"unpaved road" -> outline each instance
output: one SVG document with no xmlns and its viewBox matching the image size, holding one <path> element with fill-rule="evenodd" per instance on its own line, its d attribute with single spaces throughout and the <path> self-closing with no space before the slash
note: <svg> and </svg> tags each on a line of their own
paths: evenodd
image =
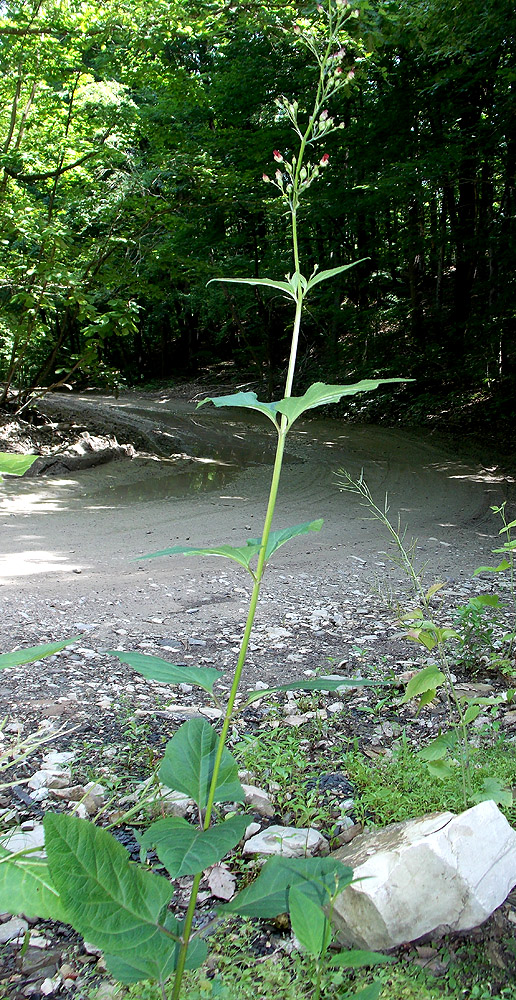
<svg viewBox="0 0 516 1000">
<path fill-rule="evenodd" d="M 260 418 L 247 420 L 243 411 L 195 410 L 195 404 L 165 394 L 127 394 L 122 397 L 56 397 L 54 412 L 81 414 L 85 426 L 115 431 L 120 442 L 133 441 L 138 430 L 168 443 L 173 458 L 162 460 L 139 456 L 58 478 L 44 477 L 4 483 L 1 499 L 0 609 L 2 614 L 2 649 L 64 635 L 84 625 L 99 644 L 113 642 L 113 634 L 129 634 L 133 642 L 159 638 L 231 633 L 230 644 L 236 641 L 245 606 L 246 574 L 237 566 L 224 560 L 170 557 L 141 562 L 140 555 L 177 544 L 239 543 L 260 535 L 269 482 L 274 435 Z M 319 419 L 298 423 L 290 436 L 275 527 L 324 517 L 324 530 L 295 539 L 276 554 L 265 579 L 262 621 L 281 627 L 287 619 L 295 620 L 298 601 L 307 606 L 355 604 L 357 637 L 364 595 L 373 592 L 393 601 L 399 599 L 399 573 L 387 561 L 385 532 L 370 519 L 356 497 L 338 490 L 335 473 L 342 466 L 357 477 L 362 468 L 373 495 L 381 504 L 387 491 L 393 519 L 399 514 L 418 541 L 418 562 L 426 562 L 429 581 L 436 577 L 466 584 L 477 565 L 490 561 L 499 526 L 489 507 L 514 497 L 514 479 L 489 466 L 489 456 L 472 454 L 427 434 Z M 328 622 L 326 633 L 338 643 L 338 627 Z"/>
</svg>

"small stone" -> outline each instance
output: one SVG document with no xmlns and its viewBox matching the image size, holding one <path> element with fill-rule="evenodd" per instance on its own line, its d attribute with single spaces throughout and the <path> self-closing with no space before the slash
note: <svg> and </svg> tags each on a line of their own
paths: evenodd
<svg viewBox="0 0 516 1000">
<path fill-rule="evenodd" d="M 275 811 L 270 798 L 264 790 L 254 785 L 242 784 L 245 795 L 245 802 L 257 813 L 265 817 L 272 817 Z"/>
<path fill-rule="evenodd" d="M 6 944 L 19 938 L 23 938 L 28 929 L 28 925 L 27 921 L 19 917 L 15 917 L 0 925 L 0 944 Z"/>
</svg>

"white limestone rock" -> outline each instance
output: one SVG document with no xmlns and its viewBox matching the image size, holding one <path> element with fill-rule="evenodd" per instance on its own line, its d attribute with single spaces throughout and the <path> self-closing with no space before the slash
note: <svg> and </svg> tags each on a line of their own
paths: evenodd
<svg viewBox="0 0 516 1000">
<path fill-rule="evenodd" d="M 243 854 L 280 855 L 287 857 L 296 857 L 313 856 L 316 852 L 327 853 L 328 845 L 326 840 L 319 831 L 313 828 L 298 828 L 273 825 L 246 841 L 243 848 Z"/>
<path fill-rule="evenodd" d="M 243 783 L 242 786 L 245 796 L 245 802 L 257 813 L 262 816 L 271 818 L 274 814 L 274 807 L 267 793 L 262 789 L 255 785 Z"/>
<path fill-rule="evenodd" d="M 459 815 L 448 812 L 429 815 L 358 836 L 350 846 L 340 848 L 332 856 L 353 868 L 355 879 L 364 879 L 347 887 L 335 900 L 333 918 L 341 946 L 378 950 L 389 949 L 432 932 L 438 934 L 468 930 L 481 924 L 505 899 L 516 883 L 516 834 L 493 801 L 481 803 Z"/>
</svg>

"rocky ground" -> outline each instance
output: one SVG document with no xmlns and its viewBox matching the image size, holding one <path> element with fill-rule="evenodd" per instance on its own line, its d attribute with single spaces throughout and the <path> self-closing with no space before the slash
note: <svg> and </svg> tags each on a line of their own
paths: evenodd
<svg viewBox="0 0 516 1000">
<path fill-rule="evenodd" d="M 258 534 L 267 485 L 270 444 L 261 427 L 232 420 L 225 431 L 187 402 L 157 393 L 150 398 L 92 399 L 48 401 L 51 425 L 25 426 L 6 420 L 0 430 L 0 450 L 36 450 L 52 460 L 46 474 L 5 484 L 1 513 L 1 652 L 77 635 L 75 643 L 44 661 L 4 670 L 0 676 L 0 714 L 6 718 L 0 737 L 4 747 L 38 732 L 50 740 L 8 773 L 22 783 L 0 793 L 0 819 L 5 828 L 37 829 L 46 808 L 71 808 L 107 821 L 124 810 L 165 743 L 183 720 L 203 712 L 215 721 L 218 712 L 186 684 L 178 690 L 145 680 L 107 652 L 135 650 L 179 663 L 217 666 L 226 673 L 218 695 L 228 688 L 246 614 L 247 582 L 240 569 L 220 560 L 141 559 L 145 553 L 173 544 L 243 539 Z M 366 522 L 355 498 L 337 492 L 332 476 L 340 463 L 356 474 L 365 462 L 380 500 L 388 487 L 394 507 L 419 537 L 417 563 L 426 562 L 428 583 L 438 576 L 447 584 L 435 602 L 440 622 L 451 623 L 453 610 L 473 595 L 494 590 L 493 576 L 471 577 L 476 565 L 490 563 L 498 528 L 488 507 L 513 497 L 513 478 L 485 457 L 460 454 L 436 439 L 381 429 L 344 429 L 334 420 L 301 425 L 290 446 L 278 524 L 293 523 L 324 515 L 325 532 L 307 535 L 283 548 L 267 571 L 258 618 L 252 638 L 244 687 L 249 690 L 321 672 L 389 681 L 391 698 L 380 711 L 378 690 L 364 688 L 311 701 L 301 697 L 261 701 L 243 714 L 232 737 L 237 743 L 243 733 L 268 732 L 280 723 L 307 735 L 317 753 L 314 724 L 324 732 L 327 773 L 335 775 L 336 815 L 346 795 L 337 763 L 330 767 L 333 733 L 357 739 L 365 754 L 389 753 L 401 726 L 417 744 L 437 730 L 445 712 L 444 702 L 416 717 L 412 706 L 399 707 L 399 683 L 421 660 L 414 646 L 402 638 L 396 610 L 412 599 L 377 526 Z M 101 959 L 61 926 L 35 921 L 28 950 L 21 949 L 8 915 L 3 915 L 0 936 L 5 943 L 5 996 L 84 995 L 89 983 L 105 981 Z M 510 900 L 483 930 L 505 975 L 506 955 L 497 943 L 516 916 Z M 106 451 L 116 451 L 119 461 L 93 469 L 66 464 L 69 457 Z M 484 693 L 505 690 L 505 678 L 484 671 L 479 676 L 459 675 L 461 683 L 492 685 Z M 256 810 L 255 821 L 262 827 L 285 818 L 278 810 L 274 789 L 266 789 L 272 804 L 272 816 Z M 500 726 L 512 740 L 516 717 L 509 704 L 500 709 Z M 219 891 L 205 880 L 202 901 L 208 913 Z M 123 823 L 119 834 L 131 848 L 130 823 Z M 54 767 L 57 782 L 33 777 Z M 49 758 L 49 751 L 71 753 L 71 760 Z M 507 582 L 496 580 L 496 590 L 507 595 Z M 156 458 L 168 440 L 168 456 Z"/>
</svg>

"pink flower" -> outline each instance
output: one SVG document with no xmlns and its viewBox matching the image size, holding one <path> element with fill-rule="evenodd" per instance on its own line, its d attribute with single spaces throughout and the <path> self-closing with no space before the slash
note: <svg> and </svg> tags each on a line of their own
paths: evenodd
<svg viewBox="0 0 516 1000">
<path fill-rule="evenodd" d="M 327 120 L 328 116 L 328 110 L 323 110 L 319 117 L 320 121 L 324 121 Z"/>
<path fill-rule="evenodd" d="M 275 173 L 276 180 L 278 184 L 281 184 L 283 179 L 281 171 L 278 168 Z"/>
<path fill-rule="evenodd" d="M 263 173 L 262 178 L 262 180 L 266 183 L 270 183 L 270 179 L 268 175 L 265 173 Z"/>
<path fill-rule="evenodd" d="M 340 66 L 335 69 L 335 75 L 341 75 L 342 73 L 342 69 Z"/>
<path fill-rule="evenodd" d="M 279 163 L 283 163 L 283 157 L 280 151 L 274 149 L 273 154 L 274 160 Z"/>
<path fill-rule="evenodd" d="M 320 161 L 320 166 L 323 167 L 327 165 L 329 161 L 329 154 L 325 153 L 322 157 Z"/>
</svg>

